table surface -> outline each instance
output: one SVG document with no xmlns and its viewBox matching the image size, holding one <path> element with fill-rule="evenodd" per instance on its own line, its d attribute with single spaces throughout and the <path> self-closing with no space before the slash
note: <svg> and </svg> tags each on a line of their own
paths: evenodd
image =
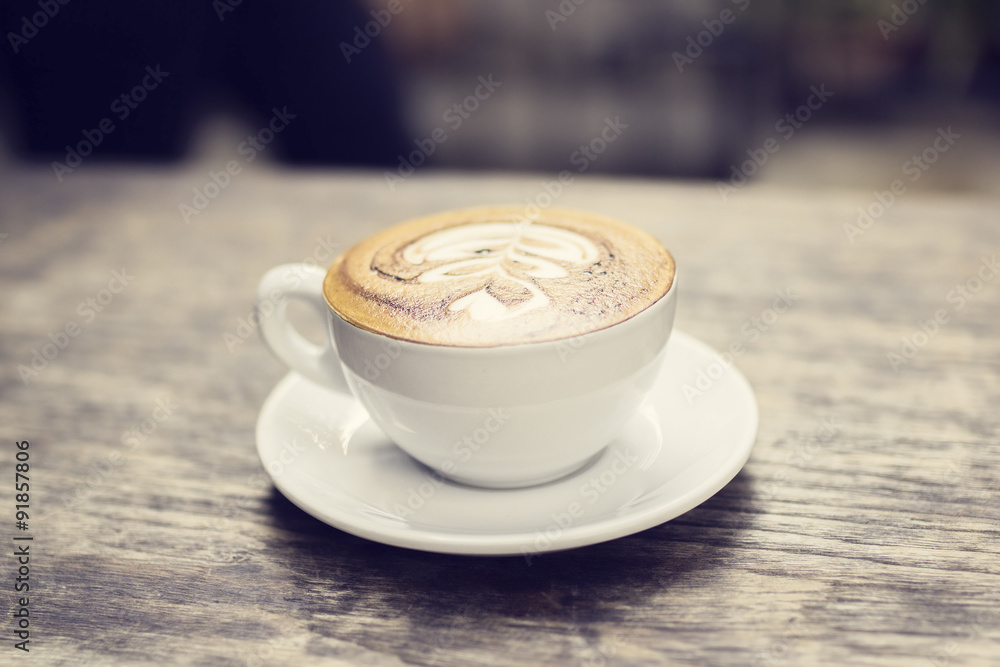
<svg viewBox="0 0 1000 667">
<path fill-rule="evenodd" d="M 80 169 L 58 182 L 49 169 L 7 170 L 0 186 L 0 406 L 4 553 L 30 535 L 30 656 L 47 664 L 176 662 L 201 664 L 986 665 L 1000 662 L 1000 484 L 1000 284 L 990 267 L 1000 249 L 999 201 L 912 191 L 860 226 L 858 206 L 880 212 L 871 191 L 812 191 L 750 186 L 722 199 L 714 184 L 575 178 L 557 203 L 612 215 L 649 230 L 674 251 L 683 279 L 676 326 L 721 351 L 742 343 L 736 363 L 755 389 L 761 415 L 757 442 L 745 469 L 712 499 L 668 523 L 613 541 L 536 558 L 452 556 L 385 546 L 331 528 L 295 507 L 265 481 L 255 450 L 254 424 L 265 397 L 285 372 L 256 337 L 239 337 L 259 277 L 272 265 L 331 253 L 401 219 L 458 206 L 537 200 L 548 177 L 420 172 L 391 190 L 377 172 L 245 170 L 186 221 L 179 207 L 209 182 L 209 167 Z M 30 441 L 30 517 L 27 532 L 14 528 L 15 442 Z M 3 597 L 14 610 L 15 557 L 2 557 Z M 16 654 L 13 619 L 4 614 L 0 662 Z M 776 318 L 768 310 L 779 291 L 793 296 L 795 305 Z"/>
</svg>

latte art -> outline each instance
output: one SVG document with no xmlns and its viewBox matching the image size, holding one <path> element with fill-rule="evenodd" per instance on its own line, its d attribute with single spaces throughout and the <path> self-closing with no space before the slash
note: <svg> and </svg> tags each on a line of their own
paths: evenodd
<svg viewBox="0 0 1000 667">
<path fill-rule="evenodd" d="M 547 307 L 553 301 L 543 288 L 547 279 L 568 277 L 569 271 L 561 264 L 592 265 L 598 258 L 598 249 L 591 241 L 573 232 L 540 224 L 496 222 L 464 225 L 434 233 L 407 246 L 401 256 L 416 268 L 425 265 L 438 265 L 418 275 L 417 283 L 453 281 L 456 298 L 447 306 L 450 312 L 467 311 L 472 320 L 489 321 L 509 319 L 534 309 Z M 476 285 L 472 292 L 462 295 L 462 285 Z M 513 298 L 503 299 L 502 294 L 510 294 Z M 519 292 L 526 298 L 518 300 Z"/>
<path fill-rule="evenodd" d="M 452 212 L 413 221 L 386 230 L 357 245 L 336 260 L 328 274 L 323 288 L 329 305 L 348 322 L 376 332 L 416 342 L 457 346 L 494 346 L 567 338 L 612 325 L 635 315 L 664 295 L 672 283 L 674 271 L 673 258 L 652 237 L 623 223 L 573 211 L 548 210 L 535 220 L 526 220 L 520 208 L 486 208 Z"/>
</svg>

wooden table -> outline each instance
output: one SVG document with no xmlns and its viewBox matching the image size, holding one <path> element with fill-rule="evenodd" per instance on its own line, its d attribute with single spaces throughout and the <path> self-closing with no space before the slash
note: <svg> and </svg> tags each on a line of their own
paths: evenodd
<svg viewBox="0 0 1000 667">
<path fill-rule="evenodd" d="M 755 388 L 762 418 L 756 447 L 744 471 L 715 497 L 673 521 L 627 538 L 533 559 L 448 556 L 383 546 L 328 527 L 298 509 L 273 489 L 255 454 L 254 425 L 261 403 L 285 371 L 255 336 L 242 337 L 257 279 L 272 265 L 314 256 L 319 262 L 383 226 L 415 215 L 467 205 L 537 200 L 548 178 L 418 173 L 390 191 L 381 173 L 242 170 L 224 189 L 206 186 L 221 164 L 189 168 L 82 168 L 58 182 L 49 169 L 6 171 L 0 194 L 0 358 L 4 554 L 1 570 L 5 603 L 0 662 L 33 657 L 41 664 L 112 663 L 450 665 L 991 665 L 1000 663 L 1000 495 L 1000 281 L 987 266 L 1000 251 L 999 201 L 907 192 L 856 235 L 843 228 L 876 201 L 870 191 L 817 192 L 746 187 L 723 201 L 714 185 L 576 178 L 556 202 L 624 218 L 654 233 L 676 254 L 683 279 L 677 326 L 720 350 L 743 344 L 736 362 Z M 17 566 L 12 545 L 30 544 L 30 655 L 15 649 Z M 29 441 L 30 529 L 15 529 L 14 469 L 18 441 Z M 793 295 L 795 305 L 777 318 L 768 312 L 779 291 Z M 184 220 L 179 204 L 208 204 Z M 196 203 L 194 188 L 217 196 Z"/>
</svg>

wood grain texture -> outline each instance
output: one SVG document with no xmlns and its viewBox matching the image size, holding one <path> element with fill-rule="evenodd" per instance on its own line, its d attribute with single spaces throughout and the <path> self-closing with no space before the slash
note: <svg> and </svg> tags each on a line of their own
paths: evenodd
<svg viewBox="0 0 1000 667">
<path fill-rule="evenodd" d="M 713 499 L 671 522 L 621 540 L 536 558 L 470 558 L 409 551 L 356 538 L 313 520 L 272 489 L 255 455 L 254 424 L 262 402 L 284 371 L 255 337 L 226 345 L 249 314 L 257 279 L 272 265 L 324 254 L 407 217 L 468 205 L 521 202 L 542 192 L 542 178 L 417 174 L 390 193 L 380 173 L 245 171 L 187 225 L 177 209 L 207 180 L 207 170 L 82 169 L 58 184 L 48 170 L 5 172 L 0 189 L 0 407 L 3 516 L 13 517 L 13 441 L 32 442 L 32 653 L 15 656 L 6 613 L 0 662 L 23 657 L 46 664 L 526 665 L 991 665 L 1000 663 L 1000 409 L 1000 279 L 986 280 L 962 302 L 953 295 L 957 284 L 971 290 L 984 259 L 1000 253 L 999 201 L 907 193 L 852 244 L 842 228 L 872 201 L 869 193 L 746 188 L 722 202 L 714 186 L 579 178 L 557 202 L 629 220 L 659 237 L 677 258 L 681 291 L 677 327 L 721 350 L 742 343 L 736 362 L 756 390 L 762 418 L 757 444 L 745 470 Z M 82 330 L 39 375 L 23 383 L 17 369 L 71 320 Z M 945 322 L 896 370 L 887 357 L 943 310 Z M 86 301 L 107 288 L 115 270 L 130 276 L 129 284 L 88 321 Z M 14 564 L 9 556 L 0 565 L 4 603 L 11 605 Z M 766 312 L 781 289 L 796 302 L 775 320 Z M 0 536 L 10 545 L 14 520 L 4 518 Z"/>
</svg>

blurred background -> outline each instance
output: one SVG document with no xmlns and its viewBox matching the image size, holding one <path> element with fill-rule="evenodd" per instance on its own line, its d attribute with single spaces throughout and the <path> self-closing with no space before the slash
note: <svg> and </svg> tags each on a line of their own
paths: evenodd
<svg viewBox="0 0 1000 667">
<path fill-rule="evenodd" d="M 75 152 L 89 164 L 107 161 L 179 162 L 253 157 L 295 165 L 368 166 L 404 177 L 414 168 L 487 169 L 713 179 L 736 184 L 745 179 L 828 186 L 886 184 L 899 175 L 906 161 L 933 146 L 939 130 L 961 137 L 948 145 L 947 168 L 929 170 L 920 187 L 995 193 L 1000 169 L 1000 5 L 986 0 L 712 0 L 420 0 L 358 0 L 323 3 L 211 0 L 158 3 L 4 0 L 0 13 L 5 38 L 0 59 L 0 159 L 8 163 L 73 164 Z"/>
</svg>

